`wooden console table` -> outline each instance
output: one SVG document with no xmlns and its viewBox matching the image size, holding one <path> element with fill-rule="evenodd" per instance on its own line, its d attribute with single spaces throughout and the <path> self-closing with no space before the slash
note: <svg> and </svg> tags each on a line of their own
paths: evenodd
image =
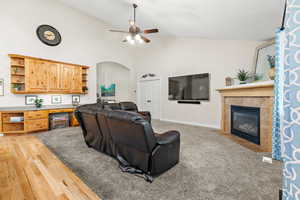
<svg viewBox="0 0 300 200">
<path fill-rule="evenodd" d="M 79 125 L 73 113 L 74 113 L 75 107 L 71 105 L 63 105 L 61 106 L 45 106 L 40 109 L 37 109 L 33 107 L 18 107 L 0 108 L 0 133 L 7 134 L 21 134 L 34 132 L 41 131 L 49 130 L 49 114 L 56 113 L 70 113 L 70 126 L 77 126 Z M 24 117 L 24 121 L 20 122 L 13 122 L 9 119 L 12 117 Z"/>
<path fill-rule="evenodd" d="M 250 143 L 245 146 L 251 146 L 260 151 L 265 152 L 272 152 L 272 116 L 273 108 L 274 88 L 274 84 L 271 80 L 266 82 L 234 86 L 218 89 L 221 95 L 222 99 L 221 129 L 221 133 L 231 135 L 231 105 L 243 106 L 252 107 L 256 107 L 260 108 L 261 112 L 260 121 L 260 138 L 261 144 L 257 145 L 249 142 L 245 140 L 243 143 Z"/>
</svg>

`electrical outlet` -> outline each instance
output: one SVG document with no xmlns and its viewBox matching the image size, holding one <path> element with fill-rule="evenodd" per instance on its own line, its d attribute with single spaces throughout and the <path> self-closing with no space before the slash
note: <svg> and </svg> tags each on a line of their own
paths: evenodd
<svg viewBox="0 0 300 200">
<path fill-rule="evenodd" d="M 263 156 L 263 157 L 262 161 L 266 163 L 272 164 L 273 161 L 272 158 Z"/>
</svg>

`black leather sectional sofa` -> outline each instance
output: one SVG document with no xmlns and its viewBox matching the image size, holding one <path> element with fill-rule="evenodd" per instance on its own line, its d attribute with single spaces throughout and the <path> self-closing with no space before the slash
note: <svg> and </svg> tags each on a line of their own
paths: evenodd
<svg viewBox="0 0 300 200">
<path fill-rule="evenodd" d="M 85 141 L 88 146 L 117 159 L 122 164 L 126 163 L 127 167 L 131 167 L 149 176 L 155 176 L 160 174 L 171 168 L 179 162 L 180 142 L 180 134 L 176 131 L 171 131 L 161 134 L 154 133 L 151 124 L 151 116 L 149 112 L 139 112 L 135 104 L 131 102 L 123 102 L 118 104 L 103 104 L 99 103 L 95 104 L 81 106 L 76 109 L 75 115 L 79 122 L 82 129 Z"/>
</svg>

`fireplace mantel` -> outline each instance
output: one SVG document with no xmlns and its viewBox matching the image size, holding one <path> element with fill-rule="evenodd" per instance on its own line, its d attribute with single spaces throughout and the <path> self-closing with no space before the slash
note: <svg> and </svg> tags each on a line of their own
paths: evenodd
<svg viewBox="0 0 300 200">
<path fill-rule="evenodd" d="M 267 81 L 263 82 L 260 82 L 247 84 L 241 85 L 229 86 L 224 88 L 218 89 L 216 90 L 220 92 L 222 96 L 254 96 L 263 97 L 267 96 L 271 97 L 274 96 L 273 87 L 274 89 L 274 82 L 272 81 Z"/>
<path fill-rule="evenodd" d="M 259 149 L 256 151 L 271 152 L 272 150 L 272 115 L 273 107 L 274 89 L 274 85 L 273 81 L 268 81 L 264 82 L 261 82 L 249 84 L 233 86 L 217 89 L 218 92 L 220 92 L 222 98 L 221 131 L 224 134 L 231 136 L 231 115 L 230 110 L 231 105 L 243 106 L 252 107 L 258 107 L 261 111 L 261 115 L 260 119 L 261 127 L 260 129 L 261 135 L 260 134 L 261 145 L 251 144 L 247 141 L 243 141 L 244 146 L 248 147 L 252 149 Z"/>
</svg>

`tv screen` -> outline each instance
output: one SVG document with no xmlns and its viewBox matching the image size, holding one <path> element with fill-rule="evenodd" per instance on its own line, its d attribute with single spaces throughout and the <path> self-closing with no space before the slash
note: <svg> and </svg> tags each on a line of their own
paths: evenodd
<svg viewBox="0 0 300 200">
<path fill-rule="evenodd" d="M 184 76 L 173 77 L 169 77 L 169 100 L 209 100 L 210 82 L 209 73 L 204 73 L 206 74 L 200 74 Z"/>
</svg>

